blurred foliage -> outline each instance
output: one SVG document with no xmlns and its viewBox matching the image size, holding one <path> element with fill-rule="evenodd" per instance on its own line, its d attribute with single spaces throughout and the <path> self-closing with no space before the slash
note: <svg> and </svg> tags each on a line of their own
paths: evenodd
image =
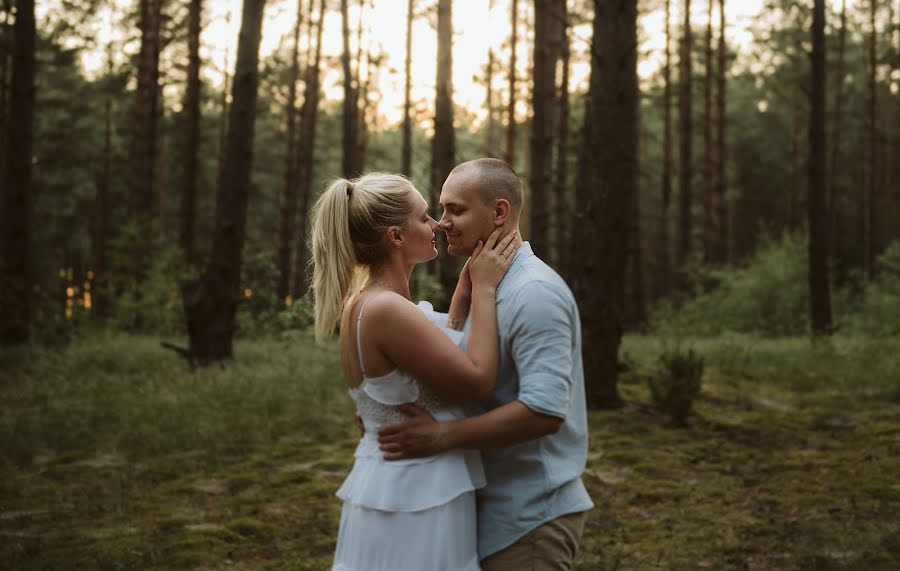
<svg viewBox="0 0 900 571">
<path fill-rule="evenodd" d="M 676 426 L 686 426 L 688 417 L 692 409 L 694 400 L 699 396 L 702 386 L 702 379 L 704 367 L 704 360 L 691 349 L 686 351 L 676 350 L 664 353 L 659 359 L 659 368 L 657 373 L 647 379 L 647 383 L 654 406 L 661 411 L 669 415 Z"/>
</svg>

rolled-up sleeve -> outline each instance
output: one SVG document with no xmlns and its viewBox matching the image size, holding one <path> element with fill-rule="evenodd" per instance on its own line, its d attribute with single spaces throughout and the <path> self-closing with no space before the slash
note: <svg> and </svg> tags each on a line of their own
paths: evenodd
<svg viewBox="0 0 900 571">
<path fill-rule="evenodd" d="M 517 310 L 513 317 L 510 338 L 510 350 L 519 374 L 519 390 L 518 399 L 529 408 L 536 412 L 565 419 L 569 412 L 573 383 L 572 379 L 574 322 L 572 316 L 572 301 L 550 283 L 539 281 L 529 283 L 517 292 Z"/>
</svg>

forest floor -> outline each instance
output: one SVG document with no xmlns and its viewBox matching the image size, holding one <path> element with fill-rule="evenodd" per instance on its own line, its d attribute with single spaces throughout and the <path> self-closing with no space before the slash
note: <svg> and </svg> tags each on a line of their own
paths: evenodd
<svg viewBox="0 0 900 571">
<path fill-rule="evenodd" d="M 0 349 L 0 569 L 153 569 L 318 570 L 330 567 L 340 507 L 334 494 L 352 462 L 356 438 L 351 403 L 338 377 L 334 347 L 315 348 L 305 333 L 278 340 L 237 342 L 235 362 L 190 373 L 184 363 L 151 338 L 114 335 L 77 342 L 63 350 Z M 898 569 L 900 562 L 900 370 L 895 353 L 900 340 L 837 339 L 827 346 L 812 347 L 806 339 L 767 340 L 745 337 L 679 341 L 679 346 L 691 346 L 707 360 L 703 388 L 687 428 L 675 428 L 652 408 L 644 379 L 652 374 L 657 356 L 672 345 L 647 337 L 627 337 L 623 352 L 630 367 L 619 384 L 627 406 L 620 411 L 590 413 L 591 443 L 585 481 L 596 505 L 589 517 L 577 570 L 647 569 Z"/>
</svg>

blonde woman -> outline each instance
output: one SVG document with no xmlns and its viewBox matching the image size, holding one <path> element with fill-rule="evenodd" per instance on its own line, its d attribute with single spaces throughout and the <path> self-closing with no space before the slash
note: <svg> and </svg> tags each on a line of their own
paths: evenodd
<svg viewBox="0 0 900 571">
<path fill-rule="evenodd" d="M 397 406 L 412 402 L 426 409 L 438 420 L 454 420 L 464 416 L 457 404 L 489 399 L 496 381 L 499 349 L 494 293 L 519 243 L 515 231 L 501 238 L 499 230 L 478 244 L 462 272 L 448 315 L 436 314 L 427 303 L 416 305 L 410 300 L 409 277 L 415 265 L 437 257 L 434 236 L 438 223 L 428 215 L 426 202 L 408 179 L 398 175 L 371 173 L 352 181 L 340 179 L 331 184 L 316 204 L 312 233 L 316 334 L 319 339 L 329 336 L 340 321 L 339 347 L 343 374 L 366 430 L 356 450 L 354 467 L 336 495 L 344 501 L 333 569 L 339 571 L 419 571 L 430 569 L 469 571 L 479 569 L 476 540 L 476 513 L 474 491 L 485 483 L 477 451 L 453 451 L 421 459 L 387 462 L 376 441 L 379 427 L 405 419 Z M 461 325 L 469 317 L 468 352 L 458 349 Z"/>
</svg>

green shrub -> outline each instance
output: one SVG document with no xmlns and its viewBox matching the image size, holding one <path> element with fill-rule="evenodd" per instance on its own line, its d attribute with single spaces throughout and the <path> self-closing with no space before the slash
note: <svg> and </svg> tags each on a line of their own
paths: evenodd
<svg viewBox="0 0 900 571">
<path fill-rule="evenodd" d="M 652 401 L 655 407 L 670 416 L 676 425 L 684 426 L 691 411 L 693 403 L 701 390 L 704 365 L 703 359 L 691 350 L 684 352 L 676 350 L 662 354 L 659 360 L 660 369 L 647 379 Z"/>
<path fill-rule="evenodd" d="M 858 310 L 852 313 L 846 321 L 846 325 L 854 332 L 879 337 L 900 335 L 900 242 L 894 242 L 879 258 L 877 262 L 877 275 L 872 281 L 865 285 Z"/>
<path fill-rule="evenodd" d="M 776 336 L 805 334 L 808 327 L 808 288 L 805 238 L 797 235 L 787 235 L 777 242 L 771 242 L 762 248 L 746 267 L 710 270 L 696 277 L 697 295 L 678 306 L 664 304 L 655 310 L 652 320 L 653 329 L 661 333 L 688 333 L 694 336 L 714 336 L 728 331 Z"/>
</svg>

